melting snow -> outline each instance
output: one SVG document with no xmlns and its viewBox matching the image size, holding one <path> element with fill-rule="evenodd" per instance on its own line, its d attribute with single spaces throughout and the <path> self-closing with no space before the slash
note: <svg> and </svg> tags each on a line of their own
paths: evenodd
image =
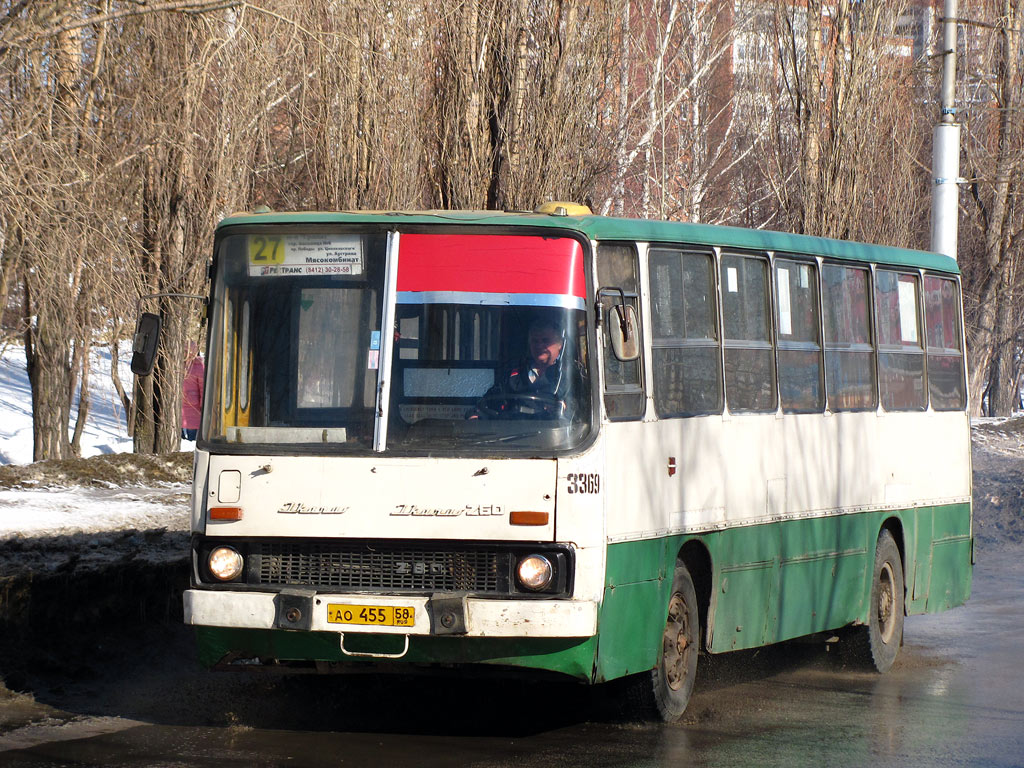
<svg viewBox="0 0 1024 768">
<path fill-rule="evenodd" d="M 85 487 L 0 490 L 0 540 L 21 536 L 39 536 L 127 529 L 153 529 L 188 530 L 188 486 L 180 484 L 156 488 L 89 488 Z M 5 349 L 0 357 L 0 464 L 31 464 L 33 445 L 31 397 L 23 347 L 12 346 Z M 81 439 L 82 456 L 130 452 L 133 444 L 126 428 L 124 413 L 110 377 L 111 358 L 108 349 L 93 349 L 89 386 L 91 398 L 89 417 Z M 128 385 L 132 378 L 126 358 L 119 365 L 121 380 Z M 183 441 L 182 450 L 191 449 L 195 444 Z M 77 411 L 77 396 L 71 413 Z"/>
</svg>

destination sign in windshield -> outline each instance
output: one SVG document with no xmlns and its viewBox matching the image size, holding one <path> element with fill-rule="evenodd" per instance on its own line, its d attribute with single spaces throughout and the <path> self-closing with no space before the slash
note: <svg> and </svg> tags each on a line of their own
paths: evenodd
<svg viewBox="0 0 1024 768">
<path fill-rule="evenodd" d="M 363 261 L 362 242 L 359 236 L 301 234 L 297 235 L 260 235 L 248 235 L 248 275 L 253 277 L 297 276 L 306 275 L 359 275 L 363 273 Z"/>
</svg>

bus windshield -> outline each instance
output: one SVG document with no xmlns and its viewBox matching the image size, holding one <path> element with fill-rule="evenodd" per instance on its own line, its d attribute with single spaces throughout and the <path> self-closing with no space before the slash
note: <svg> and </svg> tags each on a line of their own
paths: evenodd
<svg viewBox="0 0 1024 768">
<path fill-rule="evenodd" d="M 389 238 L 386 234 L 232 235 L 221 241 L 214 294 L 204 436 L 210 443 L 318 446 L 326 451 L 438 453 L 467 449 L 471 453 L 542 453 L 573 448 L 591 432 L 591 398 L 581 244 L 573 239 L 529 236 L 407 234 L 394 238 L 390 258 L 398 267 L 388 281 Z M 388 317 L 394 321 L 387 335 L 382 330 Z"/>
</svg>

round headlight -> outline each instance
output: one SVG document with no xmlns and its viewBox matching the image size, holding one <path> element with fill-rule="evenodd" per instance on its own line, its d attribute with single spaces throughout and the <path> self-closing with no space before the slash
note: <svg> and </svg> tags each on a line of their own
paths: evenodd
<svg viewBox="0 0 1024 768">
<path fill-rule="evenodd" d="M 220 581 L 230 581 L 238 577 L 243 568 L 243 559 L 240 553 L 232 547 L 226 546 L 219 546 L 212 550 L 208 559 L 208 567 L 211 574 Z"/>
<path fill-rule="evenodd" d="M 551 561 L 545 556 L 537 554 L 531 554 L 520 560 L 517 569 L 518 580 L 525 588 L 536 591 L 545 589 L 551 584 L 554 572 Z"/>
</svg>

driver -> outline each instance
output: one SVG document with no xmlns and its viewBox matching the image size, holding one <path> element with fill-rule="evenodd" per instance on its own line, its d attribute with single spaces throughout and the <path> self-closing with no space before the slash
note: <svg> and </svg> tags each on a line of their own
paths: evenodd
<svg viewBox="0 0 1024 768">
<path fill-rule="evenodd" d="M 551 419 L 570 417 L 568 397 L 572 389 L 571 376 L 566 373 L 566 368 L 572 369 L 572 365 L 563 365 L 562 354 L 565 344 L 564 329 L 554 320 L 538 318 L 529 325 L 527 340 L 529 356 L 506 373 L 481 399 L 468 418 L 506 418 L 527 417 Z"/>
</svg>

